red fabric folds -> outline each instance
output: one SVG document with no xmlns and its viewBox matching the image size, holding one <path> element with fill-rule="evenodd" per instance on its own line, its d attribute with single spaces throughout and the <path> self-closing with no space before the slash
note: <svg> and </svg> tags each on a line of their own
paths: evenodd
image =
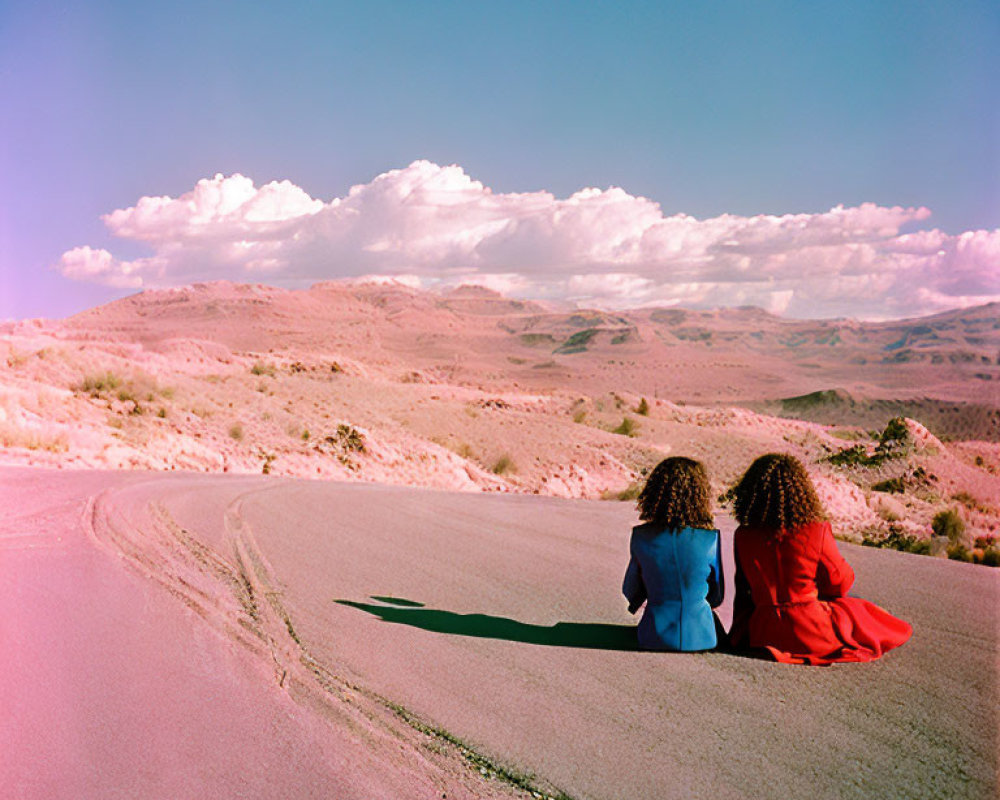
<svg viewBox="0 0 1000 800">
<path fill-rule="evenodd" d="M 828 522 L 813 522 L 778 539 L 768 530 L 742 526 L 736 530 L 734 542 L 736 562 L 736 594 L 730 639 L 734 647 L 757 650 L 779 662 L 816 665 L 873 660 L 905 642 L 911 636 L 911 626 L 878 606 L 863 599 L 845 596 L 854 581 L 854 572 L 838 551 Z"/>
</svg>

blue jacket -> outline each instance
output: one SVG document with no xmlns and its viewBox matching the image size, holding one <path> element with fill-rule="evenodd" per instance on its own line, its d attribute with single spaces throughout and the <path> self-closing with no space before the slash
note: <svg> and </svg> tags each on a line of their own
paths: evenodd
<svg viewBox="0 0 1000 800">
<path fill-rule="evenodd" d="M 633 528 L 630 546 L 631 559 L 624 578 L 623 592 L 629 603 L 629 613 L 635 613 L 645 600 L 647 604 L 637 630 L 639 647 L 651 650 L 706 650 L 717 646 L 716 622 L 712 610 L 722 602 L 724 590 L 719 531 L 687 527 L 675 533 L 665 531 L 653 522 Z"/>
</svg>

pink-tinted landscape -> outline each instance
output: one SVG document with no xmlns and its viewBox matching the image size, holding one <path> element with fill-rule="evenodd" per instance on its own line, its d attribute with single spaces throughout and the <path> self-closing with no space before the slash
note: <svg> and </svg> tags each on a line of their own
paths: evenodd
<svg viewBox="0 0 1000 800">
<path fill-rule="evenodd" d="M 723 797 L 799 795 L 988 797 L 996 789 L 998 570 L 942 558 L 842 545 L 858 573 L 857 591 L 914 624 L 914 640 L 879 663 L 857 668 L 794 669 L 724 654 L 674 656 L 635 652 L 630 618 L 618 593 L 634 508 L 624 498 L 664 454 L 691 454 L 707 463 L 720 499 L 720 525 L 731 534 L 722 494 L 754 456 L 776 449 L 806 460 L 840 536 L 875 544 L 904 537 L 933 544 L 933 516 L 950 509 L 962 519 L 967 557 L 983 561 L 997 530 L 1000 496 L 999 327 L 994 305 L 899 322 L 790 321 L 754 309 L 587 311 L 514 300 L 475 286 L 437 294 L 390 283 L 325 283 L 300 292 L 231 282 L 141 293 L 64 320 L 25 320 L 4 326 L 0 414 L 3 506 L 0 571 L 3 770 L 16 797 Z M 890 418 L 905 418 L 884 458 Z"/>
<path fill-rule="evenodd" d="M 0 800 L 236 800 L 521 798 L 525 800 L 994 799 L 1000 794 L 1000 191 L 1000 4 L 986 0 L 869 3 L 462 2 L 458 0 L 260 3 L 0 1 Z M 621 591 L 639 490 L 662 458 L 690 456 L 706 465 L 725 569 L 724 625 L 733 617 L 733 485 L 755 458 L 778 450 L 804 462 L 856 581 L 851 591 L 912 626 L 912 638 L 872 663 L 790 667 L 730 652 L 642 652 Z"/>
<path fill-rule="evenodd" d="M 613 312 L 548 307 L 467 286 L 440 294 L 384 283 L 323 283 L 305 291 L 255 285 L 214 283 L 142 293 L 60 321 L 31 320 L 5 325 L 0 343 L 0 458 L 7 463 L 57 467 L 183 470 L 379 482 L 469 491 L 515 492 L 590 499 L 626 494 L 666 454 L 689 454 L 707 463 L 720 496 L 755 456 L 772 449 L 792 452 L 809 463 L 841 536 L 858 539 L 895 530 L 920 538 L 930 536 L 933 515 L 955 508 L 966 523 L 969 543 L 996 535 L 1000 518 L 1000 327 L 995 304 L 899 322 L 791 321 L 752 308 L 711 311 L 658 308 Z M 874 456 L 888 421 L 899 415 L 910 420 L 899 457 L 842 465 L 830 457 L 852 447 Z"/>
</svg>

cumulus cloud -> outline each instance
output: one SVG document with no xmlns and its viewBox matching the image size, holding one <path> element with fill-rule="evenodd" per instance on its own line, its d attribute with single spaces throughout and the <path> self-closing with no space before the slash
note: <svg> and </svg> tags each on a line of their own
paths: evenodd
<svg viewBox="0 0 1000 800">
<path fill-rule="evenodd" d="M 693 306 L 754 305 L 796 316 L 900 317 L 1000 299 L 1000 230 L 968 232 L 955 236 L 933 229 L 900 234 L 903 226 L 928 219 L 927 208 L 884 207 L 869 203 L 820 213 L 746 217 L 727 215 L 701 220 L 682 214 L 665 217 L 657 203 L 616 188 L 586 188 L 562 200 L 547 192 L 495 193 L 457 167 L 418 161 L 405 168 L 389 171 L 325 203 L 285 180 L 258 187 L 241 174 L 204 179 L 181 197 L 143 197 L 132 207 L 111 212 L 102 218 L 113 235 L 147 245 L 151 256 L 119 261 L 108 250 L 77 247 L 63 255 L 57 267 L 66 277 L 128 288 L 167 286 L 214 279 L 247 280 L 299 287 L 320 280 L 378 275 L 398 277 L 427 286 L 477 282 L 521 297 L 556 298 L 609 307 L 680 303 Z"/>
</svg>

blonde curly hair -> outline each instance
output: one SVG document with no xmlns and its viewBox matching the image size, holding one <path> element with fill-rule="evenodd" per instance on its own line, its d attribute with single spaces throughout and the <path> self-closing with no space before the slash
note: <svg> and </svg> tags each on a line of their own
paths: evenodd
<svg viewBox="0 0 1000 800">
<path fill-rule="evenodd" d="M 670 457 L 662 461 L 653 469 L 637 499 L 637 505 L 641 520 L 661 524 L 665 529 L 675 532 L 686 527 L 710 528 L 714 525 L 711 509 L 711 489 L 706 469 L 700 462 L 686 457 Z"/>
<path fill-rule="evenodd" d="M 772 453 L 761 456 L 754 461 L 733 489 L 734 501 L 734 514 L 739 524 L 771 529 L 779 538 L 805 524 L 824 518 L 824 511 L 813 484 L 803 464 L 792 455 Z"/>
</svg>

